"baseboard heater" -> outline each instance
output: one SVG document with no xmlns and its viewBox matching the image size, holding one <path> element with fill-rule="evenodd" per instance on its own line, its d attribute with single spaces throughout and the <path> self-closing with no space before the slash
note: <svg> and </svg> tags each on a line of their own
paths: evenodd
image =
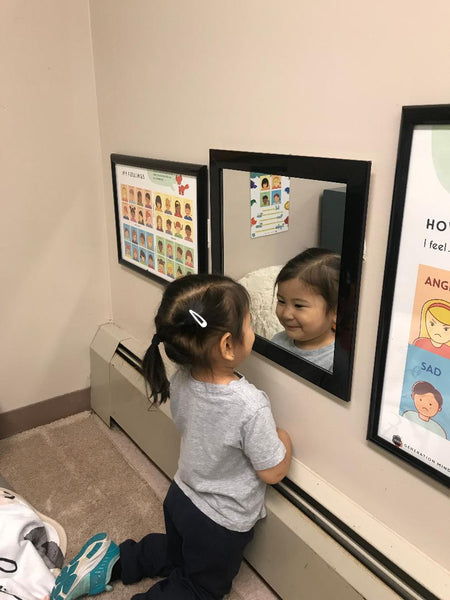
<svg viewBox="0 0 450 600">
<path fill-rule="evenodd" d="M 439 586 L 446 586 L 438 581 L 433 590 L 411 574 L 418 571 L 412 554 L 413 568 L 409 569 L 395 561 L 382 549 L 396 547 L 401 560 L 407 561 L 401 539 L 392 532 L 394 544 L 386 529 L 386 541 L 381 548 L 357 532 L 337 515 L 294 481 L 287 479 L 268 489 L 266 497 L 267 517 L 257 527 L 255 537 L 246 554 L 246 559 L 279 595 L 285 600 L 388 600 L 401 598 L 405 600 L 440 600 L 445 597 Z M 111 322 L 100 327 L 91 345 L 91 408 L 109 425 L 114 420 L 168 477 L 173 477 L 176 470 L 179 450 L 179 437 L 170 415 L 170 407 L 166 405 L 156 408 L 150 408 L 141 371 L 141 359 L 146 347 Z M 306 470 L 307 477 L 302 476 L 297 480 L 310 481 L 316 475 Z M 304 468 L 298 461 L 293 466 L 294 473 Z M 440 567 L 431 561 L 426 570 L 430 576 L 430 569 Z"/>
<path fill-rule="evenodd" d="M 385 583 L 402 598 L 409 600 L 413 600 L 418 598 L 426 600 L 441 600 L 432 593 L 371 544 L 364 538 L 359 535 L 339 518 L 292 481 L 287 478 L 273 487 L 292 503 L 318 526 L 329 535 L 367 568 Z"/>
</svg>

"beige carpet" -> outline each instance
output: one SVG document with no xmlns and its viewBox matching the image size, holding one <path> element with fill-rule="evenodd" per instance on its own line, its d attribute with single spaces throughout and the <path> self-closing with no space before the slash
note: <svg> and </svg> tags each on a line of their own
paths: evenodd
<svg viewBox="0 0 450 600">
<path fill-rule="evenodd" d="M 94 414 L 82 413 L 45 426 L 30 430 L 0 441 L 0 473 L 17 493 L 21 495 L 39 511 L 58 521 L 64 528 L 68 537 L 67 558 L 71 558 L 91 535 L 104 531 L 117 543 L 127 538 L 139 539 L 147 533 L 164 531 L 161 499 L 157 497 L 147 482 L 123 456 L 106 427 Z M 126 600 L 136 593 L 146 591 L 154 582 L 148 579 L 133 586 L 124 586 L 120 583 L 115 584 L 114 591 L 107 595 L 107 600 Z M 248 573 L 248 566 L 244 565 L 243 574 L 237 577 L 248 580 L 246 587 L 250 587 L 253 592 L 241 594 L 233 590 L 227 600 L 266 598 L 264 590 L 260 590 L 252 573 Z"/>
</svg>

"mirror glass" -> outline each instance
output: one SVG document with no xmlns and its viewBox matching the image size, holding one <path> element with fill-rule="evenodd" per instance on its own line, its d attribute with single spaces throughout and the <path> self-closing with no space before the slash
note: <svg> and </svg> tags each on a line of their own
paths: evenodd
<svg viewBox="0 0 450 600">
<path fill-rule="evenodd" d="M 256 336 L 254 349 L 267 357 L 344 400 L 350 400 L 351 367 L 353 355 L 358 293 L 370 166 L 369 162 L 212 150 L 210 163 L 211 199 L 212 263 L 214 272 L 222 272 L 241 282 L 249 290 L 253 324 Z M 283 296 L 277 301 L 276 277 L 286 262 L 309 248 L 321 248 L 340 255 L 340 263 L 334 262 L 338 301 L 337 312 L 331 322 L 332 336 L 321 353 L 298 351 L 295 335 L 282 325 L 277 316 L 277 306 L 285 303 Z"/>
<path fill-rule="evenodd" d="M 327 249 L 340 255 L 342 250 L 342 237 L 345 208 L 346 184 L 289 177 L 289 216 L 288 227 L 279 233 L 252 237 L 249 220 L 250 184 L 250 176 L 249 172 L 224 169 L 223 176 L 224 246 L 229 249 L 224 256 L 224 272 L 244 285 L 250 294 L 252 319 L 254 330 L 261 337 L 278 345 L 274 335 L 285 330 L 276 314 L 277 294 L 274 286 L 276 278 L 284 264 L 304 250 L 317 247 Z M 264 226 L 264 214 L 262 210 L 256 216 L 260 215 Z M 269 196 L 273 194 L 269 176 Z M 278 213 L 273 209 L 272 213 L 276 219 Z M 333 371 L 332 363 L 327 370 Z M 257 194 L 264 194 L 258 189 Z M 270 215 L 265 220 L 270 222 Z M 233 243 L 238 238 L 239 244 Z"/>
</svg>

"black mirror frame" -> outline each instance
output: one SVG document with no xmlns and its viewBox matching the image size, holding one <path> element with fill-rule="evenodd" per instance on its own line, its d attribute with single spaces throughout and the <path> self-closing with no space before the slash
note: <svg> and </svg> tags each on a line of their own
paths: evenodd
<svg viewBox="0 0 450 600">
<path fill-rule="evenodd" d="M 349 350 L 342 373 L 331 373 L 295 355 L 257 334 L 253 350 L 345 401 L 350 400 L 360 281 L 363 257 L 365 228 L 371 165 L 370 161 L 259 153 L 251 152 L 210 149 L 210 195 L 211 217 L 211 256 L 213 273 L 224 273 L 223 169 L 242 171 L 255 172 L 346 184 L 346 197 L 338 307 L 338 321 L 336 331 L 336 343 Z M 345 327 L 339 316 L 346 314 Z"/>
</svg>

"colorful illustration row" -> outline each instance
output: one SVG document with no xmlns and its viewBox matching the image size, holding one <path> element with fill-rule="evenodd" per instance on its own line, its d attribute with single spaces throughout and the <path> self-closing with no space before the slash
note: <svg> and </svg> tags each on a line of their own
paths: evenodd
<svg viewBox="0 0 450 600">
<path fill-rule="evenodd" d="M 261 188 L 262 190 L 275 189 L 280 189 L 282 181 L 280 176 L 276 175 L 271 176 L 267 175 L 268 176 L 261 176 L 260 174 L 260 182 Z"/>
<path fill-rule="evenodd" d="M 170 278 L 179 278 L 185 275 L 194 273 L 194 266 L 192 263 L 192 256 L 185 259 L 190 262 L 185 264 L 169 259 L 168 257 L 153 253 L 137 246 L 127 243 L 125 246 L 125 256 L 130 262 L 134 262 L 140 266 L 145 267 L 149 270 L 165 275 Z M 191 251 L 188 249 L 185 254 L 188 255 Z"/>
<path fill-rule="evenodd" d="M 156 231 L 164 233 L 189 242 L 194 243 L 194 227 L 193 223 L 188 223 L 176 218 L 164 218 L 160 215 L 156 215 Z M 152 211 L 139 209 L 136 220 L 136 210 L 132 211 L 134 207 L 130 207 L 131 211 L 128 211 L 127 205 L 122 204 L 122 216 L 124 220 L 129 220 L 133 223 L 153 229 L 154 225 Z M 125 236 L 130 235 L 129 231 Z"/>
<path fill-rule="evenodd" d="M 281 202 L 281 196 L 280 191 L 272 191 L 271 193 L 263 192 L 260 195 L 260 205 L 261 207 L 270 205 L 279 206 Z"/>
<path fill-rule="evenodd" d="M 189 200 L 176 196 L 172 196 L 165 193 L 158 192 L 154 192 L 150 190 L 141 189 L 131 186 L 121 185 L 121 198 L 123 203 L 149 209 L 153 209 L 157 212 L 162 212 L 165 214 L 188 220 L 193 220 L 193 214 L 194 210 L 193 203 Z"/>
<path fill-rule="evenodd" d="M 169 243 L 170 245 L 179 244 L 178 239 L 191 243 L 194 241 L 190 234 L 190 230 L 186 230 L 186 236 L 184 237 L 174 234 L 173 239 L 169 239 L 156 233 L 150 233 L 142 229 L 125 225 L 123 227 L 123 237 L 124 241 L 133 243 L 152 250 L 154 247 L 154 243 L 155 237 L 164 241 L 164 243 Z M 168 231 L 163 232 L 158 229 L 157 232 L 168 234 Z"/>
<path fill-rule="evenodd" d="M 176 258 L 177 262 L 182 262 L 189 266 L 193 266 L 194 254 L 193 248 L 186 246 L 163 237 L 159 236 L 134 228 L 130 228 L 125 225 L 123 229 L 125 246 L 131 243 L 131 247 L 148 250 L 155 252 L 170 259 Z"/>
</svg>

